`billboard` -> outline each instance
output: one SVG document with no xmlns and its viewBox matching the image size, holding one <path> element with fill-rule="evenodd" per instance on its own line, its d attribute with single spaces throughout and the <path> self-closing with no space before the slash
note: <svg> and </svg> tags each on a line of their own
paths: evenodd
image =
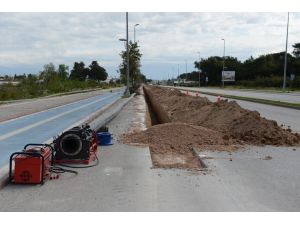
<svg viewBox="0 0 300 225">
<path fill-rule="evenodd" d="M 235 81 L 235 71 L 222 71 L 222 81 Z"/>
<path fill-rule="evenodd" d="M 235 71 L 222 71 L 222 81 L 235 81 Z"/>
</svg>

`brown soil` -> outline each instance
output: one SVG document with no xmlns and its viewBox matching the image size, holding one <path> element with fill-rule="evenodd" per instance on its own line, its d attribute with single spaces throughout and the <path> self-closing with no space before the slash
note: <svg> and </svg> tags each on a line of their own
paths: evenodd
<svg viewBox="0 0 300 225">
<path fill-rule="evenodd" d="M 199 97 L 187 96 L 183 94 L 178 90 L 152 86 L 145 89 L 158 104 L 167 116 L 171 122 L 153 126 L 144 131 L 125 134 L 121 138 L 124 143 L 139 144 L 145 144 L 149 145 L 154 167 L 200 169 L 201 165 L 193 149 L 206 150 L 225 150 L 230 151 L 235 150 L 245 144 L 256 145 L 280 145 L 291 146 L 300 144 L 300 135 L 296 133 L 292 133 L 290 129 L 285 129 L 277 125 L 276 121 L 269 120 L 260 116 L 259 112 L 247 110 L 242 108 L 234 101 L 229 102 L 224 100 L 216 103 L 210 102 L 207 98 Z"/>
<path fill-rule="evenodd" d="M 236 143 L 233 139 L 228 139 L 220 132 L 198 126 L 181 123 L 166 123 L 153 126 L 144 131 L 137 133 L 133 133 L 124 134 L 121 139 L 124 143 L 133 144 L 146 144 L 150 147 L 152 159 L 154 167 L 173 168 L 179 168 L 200 169 L 201 165 L 197 156 L 195 156 L 194 148 L 205 150 L 233 150 L 237 149 Z"/>
<path fill-rule="evenodd" d="M 289 129 L 285 129 L 279 126 L 276 121 L 271 120 L 261 117 L 257 111 L 252 111 L 242 108 L 234 101 L 229 102 L 225 100 L 213 103 L 206 98 L 190 96 L 185 96 L 177 90 L 157 87 L 147 88 L 167 113 L 172 122 L 181 122 L 201 126 L 224 133 L 229 138 L 233 138 L 242 144 L 243 143 L 253 145 L 274 145 L 279 146 L 283 145 L 287 146 L 300 145 L 300 134 L 294 133 Z"/>
</svg>

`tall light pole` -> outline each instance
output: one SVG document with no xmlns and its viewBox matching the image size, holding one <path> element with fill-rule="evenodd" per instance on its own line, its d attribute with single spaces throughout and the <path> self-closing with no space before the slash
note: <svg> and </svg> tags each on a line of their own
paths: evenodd
<svg viewBox="0 0 300 225">
<path fill-rule="evenodd" d="M 186 72 L 187 75 L 187 60 L 185 58 L 185 62 Z"/>
<path fill-rule="evenodd" d="M 200 56 L 200 52 L 197 52 L 199 57 L 199 69 L 198 67 L 199 71 L 199 89 L 200 87 L 200 72 L 201 74 L 200 69 L 200 63 L 201 59 Z"/>
<path fill-rule="evenodd" d="M 223 62 L 222 77 L 222 85 L 224 88 L 224 82 L 223 75 L 225 67 L 225 39 L 223 38 L 224 39 L 220 39 L 224 41 L 223 54 Z"/>
<path fill-rule="evenodd" d="M 136 27 L 140 25 L 141 24 L 135 24 L 134 27 L 134 44 L 136 41 Z"/>
<path fill-rule="evenodd" d="M 288 41 L 288 37 L 289 21 L 289 13 L 288 11 L 287 25 L 286 38 L 286 42 L 285 55 L 284 68 L 284 72 L 283 87 L 283 91 L 285 91 L 286 85 L 286 78 L 287 62 L 287 51 Z"/>
<path fill-rule="evenodd" d="M 129 87 L 129 70 L 130 72 L 129 67 L 129 47 L 128 43 L 129 39 L 128 30 L 128 12 L 126 12 L 126 47 L 127 55 L 126 53 L 127 57 L 126 55 L 127 61 L 127 65 L 126 69 L 127 68 L 126 72 L 127 76 L 127 94 L 130 94 Z"/>
<path fill-rule="evenodd" d="M 119 41 L 123 41 L 126 42 L 126 69 L 127 85 L 127 89 L 125 94 L 128 95 L 130 94 L 129 87 L 129 53 L 128 36 L 128 12 L 126 12 L 126 39 L 122 38 L 124 39 L 119 39 Z"/>
</svg>

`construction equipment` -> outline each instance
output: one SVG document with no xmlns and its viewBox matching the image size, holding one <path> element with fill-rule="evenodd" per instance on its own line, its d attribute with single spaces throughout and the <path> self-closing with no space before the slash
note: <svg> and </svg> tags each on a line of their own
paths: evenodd
<svg viewBox="0 0 300 225">
<path fill-rule="evenodd" d="M 82 163 L 87 164 L 94 160 L 96 156 L 97 146 L 97 140 L 96 133 L 92 130 L 88 124 L 86 124 L 79 127 L 74 127 L 67 131 L 66 131 L 56 138 L 54 140 L 54 147 L 55 151 L 54 162 L 57 163 Z"/>
<path fill-rule="evenodd" d="M 22 152 L 17 152 L 13 153 L 10 157 L 9 170 L 9 180 L 11 183 L 22 184 L 43 184 L 46 178 L 50 176 L 50 169 L 52 165 L 52 161 L 54 150 L 52 146 L 47 144 L 27 144 Z"/>
</svg>

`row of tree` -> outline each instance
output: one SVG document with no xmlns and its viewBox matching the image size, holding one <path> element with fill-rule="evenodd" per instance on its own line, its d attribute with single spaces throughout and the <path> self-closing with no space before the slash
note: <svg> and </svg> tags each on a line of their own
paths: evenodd
<svg viewBox="0 0 300 225">
<path fill-rule="evenodd" d="M 44 66 L 44 70 L 40 73 L 41 78 L 45 80 L 49 79 L 49 77 L 57 75 L 59 78 L 83 81 L 88 80 L 86 79 L 92 80 L 99 81 L 97 82 L 103 81 L 107 79 L 108 75 L 105 69 L 99 65 L 97 61 L 92 61 L 92 62 L 89 67 L 85 67 L 85 66 L 84 62 L 74 62 L 74 66 L 69 75 L 69 68 L 65 64 L 61 64 L 59 65 L 57 70 L 55 70 L 55 66 L 51 63 Z"/>
<path fill-rule="evenodd" d="M 271 80 L 271 85 L 276 86 L 280 85 L 284 68 L 284 59 L 285 53 L 283 52 L 262 55 L 256 58 L 251 57 L 243 62 L 234 57 L 227 56 L 224 61 L 225 63 L 225 70 L 232 70 L 236 71 L 236 81 L 241 84 L 247 84 L 252 83 L 248 81 L 254 81 L 261 80 L 265 79 L 267 84 Z M 196 69 L 201 69 L 201 83 L 205 84 L 206 77 L 208 77 L 208 85 L 221 85 L 221 74 L 223 67 L 223 58 L 218 56 L 212 56 L 202 60 L 194 62 Z M 299 79 L 300 73 L 300 42 L 293 45 L 294 49 L 293 54 L 287 54 L 287 73 L 288 77 L 292 74 L 296 75 L 296 80 Z M 199 73 L 195 71 L 187 74 L 181 74 L 178 78 L 185 79 L 195 81 L 199 81 Z"/>
<path fill-rule="evenodd" d="M 73 68 L 69 73 L 69 67 L 64 64 L 59 64 L 58 68 L 56 69 L 53 63 L 51 63 L 44 65 L 43 69 L 38 75 L 30 73 L 26 75 L 25 73 L 21 75 L 7 76 L 9 75 L 1 76 L 0 78 L 1 78 L 7 81 L 19 81 L 28 78 L 37 77 L 38 79 L 42 79 L 47 81 L 51 76 L 57 76 L 61 79 L 67 79 L 83 81 L 88 80 L 94 80 L 98 82 L 106 80 L 108 77 L 108 75 L 105 69 L 99 65 L 97 61 L 92 61 L 90 65 L 86 68 L 84 62 L 74 62 L 74 64 Z"/>
<path fill-rule="evenodd" d="M 16 75 L 14 76 L 15 80 L 11 79 L 4 83 L 0 85 L 0 100 L 7 100 L 27 98 L 37 97 L 55 93 L 67 92 L 75 90 L 85 89 L 92 88 L 108 88 L 117 86 L 121 86 L 118 81 L 112 80 L 109 82 L 98 82 L 107 79 L 107 74 L 104 68 L 100 67 L 96 61 L 93 61 L 89 67 L 85 68 L 83 61 L 79 63 L 75 62 L 70 74 L 68 66 L 61 64 L 56 68 L 53 63 L 51 63 L 44 65 L 43 70 L 37 75 L 31 74 Z M 17 82 L 8 82 L 10 81 L 19 81 Z"/>
</svg>

